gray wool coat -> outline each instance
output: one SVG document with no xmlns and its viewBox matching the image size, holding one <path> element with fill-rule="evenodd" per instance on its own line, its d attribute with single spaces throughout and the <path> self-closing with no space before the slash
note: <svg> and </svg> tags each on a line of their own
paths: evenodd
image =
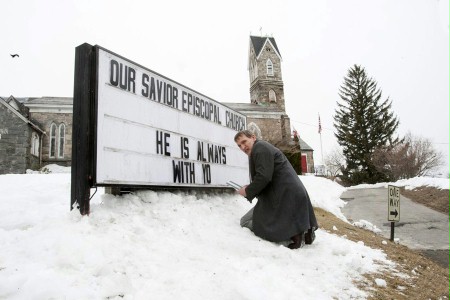
<svg viewBox="0 0 450 300">
<path fill-rule="evenodd" d="M 279 242 L 288 240 L 293 236 L 311 228 L 314 230 L 318 228 L 317 222 L 309 196 L 304 186 L 290 163 L 285 156 L 280 150 L 269 143 L 257 140 L 253 146 L 249 160 L 250 173 L 252 181 L 246 188 L 246 198 L 250 201 L 256 197 L 258 200 L 254 208 L 252 223 L 252 229 L 255 234 L 260 237 L 273 242 Z"/>
</svg>

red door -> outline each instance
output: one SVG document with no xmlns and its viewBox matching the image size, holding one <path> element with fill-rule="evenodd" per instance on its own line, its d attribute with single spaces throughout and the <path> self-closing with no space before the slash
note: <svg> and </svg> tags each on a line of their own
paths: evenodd
<svg viewBox="0 0 450 300">
<path fill-rule="evenodd" d="M 308 173 L 307 172 L 307 162 L 306 155 L 302 155 L 301 158 L 301 168 L 302 174 Z"/>
</svg>

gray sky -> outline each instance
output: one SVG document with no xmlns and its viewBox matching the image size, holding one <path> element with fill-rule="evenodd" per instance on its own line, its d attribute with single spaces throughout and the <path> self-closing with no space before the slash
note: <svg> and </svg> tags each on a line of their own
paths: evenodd
<svg viewBox="0 0 450 300">
<path fill-rule="evenodd" d="M 324 156 L 337 145 L 333 132 L 333 119 L 339 88 L 353 63 L 363 66 L 370 77 L 376 80 L 384 98 L 389 97 L 400 123 L 399 134 L 403 136 L 407 132 L 430 139 L 446 158 L 448 172 L 449 112 L 449 2 L 442 0 L 355 0 L 304 1 L 232 0 L 219 2 L 202 0 L 148 1 L 45 0 L 41 1 L 14 0 L 2 2 L 0 66 L 0 95 L 21 97 L 60 96 L 73 96 L 74 48 L 83 43 L 101 46 L 221 102 L 249 102 L 249 79 L 247 67 L 249 35 L 269 35 L 275 38 L 283 58 L 282 65 L 287 114 L 302 138 L 315 149 L 316 164 L 321 162 L 321 145 L 317 127 L 319 113 L 322 121 L 322 143 Z M 20 53 L 20 58 L 12 59 L 9 54 Z"/>
</svg>

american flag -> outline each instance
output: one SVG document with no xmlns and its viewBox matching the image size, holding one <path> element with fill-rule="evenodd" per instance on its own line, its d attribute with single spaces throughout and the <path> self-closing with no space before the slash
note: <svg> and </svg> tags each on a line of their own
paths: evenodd
<svg viewBox="0 0 450 300">
<path fill-rule="evenodd" d="M 319 113 L 318 120 L 318 133 L 321 134 L 322 129 L 321 124 L 320 115 Z"/>
</svg>

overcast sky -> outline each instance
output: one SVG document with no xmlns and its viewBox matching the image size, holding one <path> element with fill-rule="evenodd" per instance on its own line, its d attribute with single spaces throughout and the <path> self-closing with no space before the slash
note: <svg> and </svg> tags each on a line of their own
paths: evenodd
<svg viewBox="0 0 450 300">
<path fill-rule="evenodd" d="M 438 149 L 444 153 L 448 164 L 449 120 L 449 2 L 442 0 L 388 0 L 270 1 L 264 0 L 228 1 L 184 0 L 168 1 L 54 0 L 34 1 L 17 0 L 1 2 L 0 96 L 32 97 L 49 96 L 73 96 L 74 55 L 76 46 L 85 43 L 101 46 L 165 76 L 220 102 L 250 102 L 247 62 L 250 35 L 274 36 L 281 53 L 287 115 L 300 135 L 315 151 L 316 164 L 320 164 L 322 159 L 321 147 L 324 156 L 338 145 L 334 136 L 333 120 L 339 88 L 349 68 L 356 64 L 360 64 L 377 83 L 383 94 L 383 99 L 389 97 L 392 101 L 392 107 L 400 122 L 398 134 L 402 136 L 407 132 L 430 139 Z M 322 121 L 322 148 L 317 130 L 319 113 Z M 20 58 L 10 58 L 12 53 L 18 53 Z"/>
</svg>

